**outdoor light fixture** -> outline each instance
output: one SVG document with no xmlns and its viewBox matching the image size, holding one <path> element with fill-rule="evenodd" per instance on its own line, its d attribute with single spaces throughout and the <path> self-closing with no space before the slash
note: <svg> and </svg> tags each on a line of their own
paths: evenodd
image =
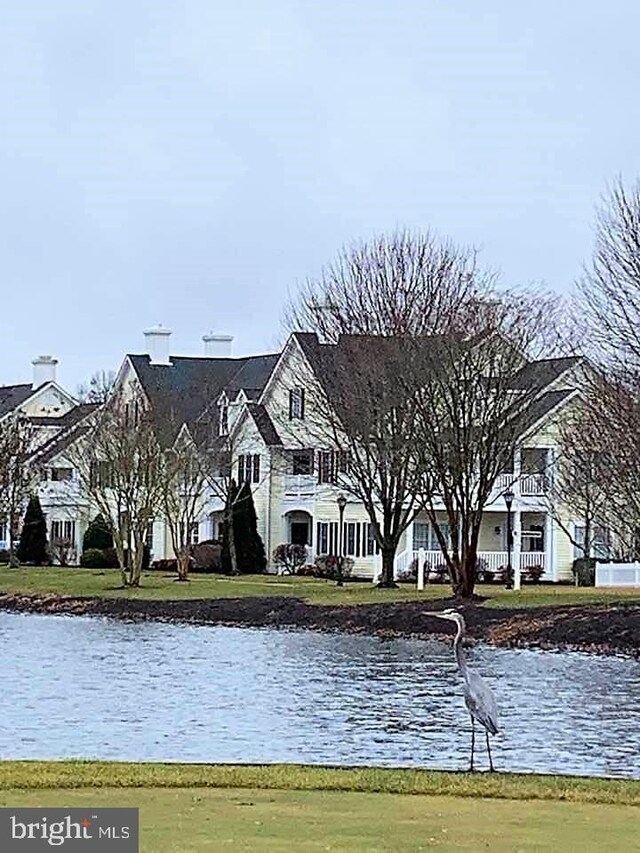
<svg viewBox="0 0 640 853">
<path fill-rule="evenodd" d="M 344 527 L 343 520 L 347 499 L 343 493 L 339 493 L 337 497 L 337 503 L 339 511 L 339 551 L 337 561 L 337 586 L 342 587 L 343 585 L 343 557 L 344 539 Z"/>
<path fill-rule="evenodd" d="M 505 586 L 508 589 L 513 589 L 513 572 L 511 559 L 512 539 L 512 529 L 511 510 L 514 498 L 514 492 L 509 488 L 503 495 L 507 511 L 507 576 Z"/>
</svg>

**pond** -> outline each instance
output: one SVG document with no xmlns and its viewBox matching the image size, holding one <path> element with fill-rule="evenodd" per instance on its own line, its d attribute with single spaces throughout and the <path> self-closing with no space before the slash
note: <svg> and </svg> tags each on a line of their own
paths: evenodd
<svg viewBox="0 0 640 853">
<path fill-rule="evenodd" d="M 149 623 L 133 624 L 104 619 L 0 613 L 0 641 L 3 657 L 3 687 L 0 697 L 0 759 L 58 759 L 75 757 L 128 760 L 261 763 L 290 762 L 467 769 L 470 726 L 451 649 L 447 643 L 322 633 Z M 501 732 L 491 741 L 496 769 L 640 778 L 640 662 L 626 659 L 477 646 L 468 650 L 469 661 L 493 686 L 499 702 Z M 480 767 L 485 765 L 484 748 L 478 754 Z"/>
</svg>

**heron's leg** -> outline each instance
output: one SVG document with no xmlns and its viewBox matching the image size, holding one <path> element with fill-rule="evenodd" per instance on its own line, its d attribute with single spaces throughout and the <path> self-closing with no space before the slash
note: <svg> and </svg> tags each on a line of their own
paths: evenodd
<svg viewBox="0 0 640 853">
<path fill-rule="evenodd" d="M 470 772 L 474 772 L 474 758 L 475 736 L 475 721 L 473 716 L 471 716 L 472 724 L 471 752 L 470 761 Z"/>
<path fill-rule="evenodd" d="M 493 772 L 494 770 L 491 753 L 490 746 L 489 735 L 487 730 L 486 733 L 486 740 L 489 759 L 490 767 L 490 771 Z"/>
</svg>

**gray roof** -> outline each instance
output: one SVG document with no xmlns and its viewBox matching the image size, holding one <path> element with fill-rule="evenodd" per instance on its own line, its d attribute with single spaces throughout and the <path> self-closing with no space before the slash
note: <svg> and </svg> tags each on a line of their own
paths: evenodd
<svg viewBox="0 0 640 853">
<path fill-rule="evenodd" d="M 14 410 L 28 399 L 35 391 L 31 384 L 20 384 L 8 386 L 0 386 L 0 418 Z"/>
<path fill-rule="evenodd" d="M 240 358 L 170 357 L 170 365 L 151 364 L 149 355 L 128 355 L 159 422 L 166 426 L 165 441 L 172 441 L 183 423 L 192 424 L 198 420 L 205 420 L 208 411 L 224 389 L 232 397 L 242 388 L 263 389 L 279 357 L 278 353 Z"/>
<path fill-rule="evenodd" d="M 534 361 L 527 364 L 514 376 L 512 383 L 513 388 L 543 387 L 552 383 L 567 371 L 583 363 L 584 359 L 580 357 L 565 357 L 563 358 L 543 359 Z"/>
<path fill-rule="evenodd" d="M 56 434 L 45 442 L 36 450 L 35 455 L 39 462 L 43 463 L 47 462 L 60 453 L 90 429 L 89 425 L 84 422 L 93 412 L 100 408 L 100 404 L 91 403 L 77 405 L 65 415 L 60 418 L 46 419 L 35 418 L 30 420 L 34 422 L 43 420 L 49 425 L 60 425 L 60 429 Z"/>
<path fill-rule="evenodd" d="M 247 408 L 253 419 L 261 435 L 267 446 L 282 445 L 282 441 L 268 413 L 262 404 L 248 403 Z"/>
</svg>

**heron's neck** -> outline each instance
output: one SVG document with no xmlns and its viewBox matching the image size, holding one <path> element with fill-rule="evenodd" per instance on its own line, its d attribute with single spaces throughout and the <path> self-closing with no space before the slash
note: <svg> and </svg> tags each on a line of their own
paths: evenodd
<svg viewBox="0 0 640 853">
<path fill-rule="evenodd" d="M 454 650 L 458 666 L 463 676 L 467 671 L 467 665 L 465 656 L 461 641 L 464 634 L 462 626 L 458 624 L 457 633 L 454 642 Z"/>
</svg>

